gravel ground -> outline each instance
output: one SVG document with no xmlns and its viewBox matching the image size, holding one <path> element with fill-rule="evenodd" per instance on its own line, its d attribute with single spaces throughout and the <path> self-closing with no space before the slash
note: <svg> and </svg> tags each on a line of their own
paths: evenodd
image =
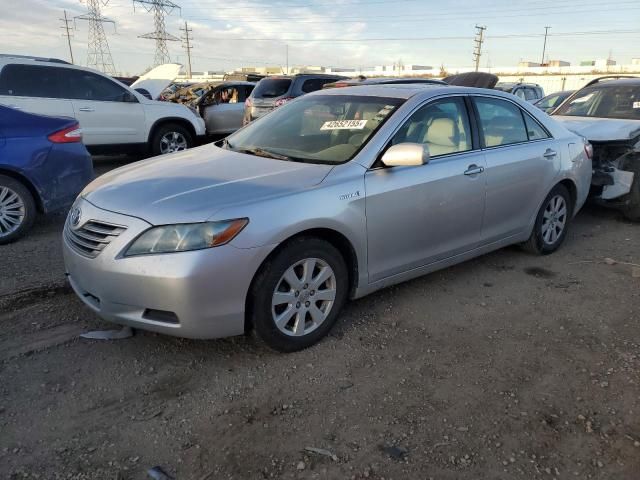
<svg viewBox="0 0 640 480">
<path fill-rule="evenodd" d="M 126 340 L 100 342 L 77 338 L 83 330 L 109 327 L 81 305 L 64 282 L 60 251 L 61 215 L 40 222 L 28 239 L 1 248 L 0 311 L 0 479 L 145 479 L 147 468 L 158 465 L 177 479 L 465 479 L 639 479 L 640 471 L 640 282 L 629 263 L 640 263 L 640 226 L 623 221 L 617 213 L 589 207 L 578 216 L 562 249 L 552 256 L 534 257 L 512 247 L 351 302 L 328 338 L 312 349 L 288 355 L 274 353 L 250 336 L 214 341 L 190 341 L 141 332 Z M 121 160 L 99 161 L 99 173 L 117 165 Z"/>
</svg>

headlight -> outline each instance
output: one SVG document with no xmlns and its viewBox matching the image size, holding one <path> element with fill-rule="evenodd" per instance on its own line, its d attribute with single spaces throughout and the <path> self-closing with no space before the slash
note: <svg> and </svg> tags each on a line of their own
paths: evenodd
<svg viewBox="0 0 640 480">
<path fill-rule="evenodd" d="M 179 224 L 154 227 L 144 232 L 129 246 L 124 255 L 125 256 L 179 252 L 209 248 L 226 244 L 234 238 L 250 221 L 246 218 L 223 221 L 189 224 Z"/>
</svg>

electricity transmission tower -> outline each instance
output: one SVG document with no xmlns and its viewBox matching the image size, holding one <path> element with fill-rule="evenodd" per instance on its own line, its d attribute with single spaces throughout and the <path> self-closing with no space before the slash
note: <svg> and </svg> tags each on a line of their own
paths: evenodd
<svg viewBox="0 0 640 480">
<path fill-rule="evenodd" d="M 73 35 L 71 32 L 70 24 L 71 20 L 68 19 L 66 10 L 64 10 L 64 18 L 59 18 L 63 24 L 60 28 L 64 29 L 65 33 L 62 34 L 67 37 L 69 52 L 72 65 L 74 61 L 71 43 L 71 38 Z"/>
<path fill-rule="evenodd" d="M 477 72 L 479 68 L 480 60 L 482 53 L 482 45 L 484 41 L 484 32 L 487 27 L 485 26 L 476 26 L 476 36 L 474 40 L 475 46 L 473 54 L 475 66 L 475 71 Z"/>
<path fill-rule="evenodd" d="M 187 75 L 190 79 L 192 75 L 191 62 L 191 52 L 192 48 L 191 42 L 194 38 L 189 34 L 193 31 L 188 26 L 187 22 L 185 20 L 185 24 L 184 28 L 179 29 L 184 32 L 184 36 L 182 37 L 183 43 L 183 48 L 185 48 L 187 55 L 188 62 L 187 63 Z"/>
<path fill-rule="evenodd" d="M 106 6 L 109 0 L 86 0 L 88 12 L 74 18 L 80 20 L 85 20 L 89 22 L 88 46 L 87 55 L 87 65 L 108 74 L 115 75 L 116 73 L 106 36 L 104 30 L 103 23 L 109 23 L 113 24 L 115 29 L 115 22 L 101 15 L 100 6 Z"/>
<path fill-rule="evenodd" d="M 154 65 L 161 65 L 170 62 L 170 58 L 167 45 L 167 41 L 179 41 L 180 39 L 170 34 L 166 31 L 165 16 L 169 14 L 176 8 L 180 10 L 180 6 L 169 0 L 133 0 L 134 8 L 136 4 L 141 4 L 149 12 L 153 12 L 154 18 L 155 31 L 147 34 L 142 35 L 138 38 L 153 39 L 156 43 L 156 48 L 154 60 Z"/>
</svg>

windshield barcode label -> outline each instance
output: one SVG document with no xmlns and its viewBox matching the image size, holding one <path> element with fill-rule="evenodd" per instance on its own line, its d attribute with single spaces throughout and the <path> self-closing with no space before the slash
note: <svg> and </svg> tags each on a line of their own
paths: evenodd
<svg viewBox="0 0 640 480">
<path fill-rule="evenodd" d="M 367 123 L 367 120 L 338 120 L 336 121 L 327 121 L 322 125 L 321 130 L 331 130 L 354 129 L 364 129 Z"/>
</svg>

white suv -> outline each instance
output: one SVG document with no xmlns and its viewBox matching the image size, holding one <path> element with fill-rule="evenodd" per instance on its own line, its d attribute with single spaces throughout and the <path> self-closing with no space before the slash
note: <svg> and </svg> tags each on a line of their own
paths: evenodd
<svg viewBox="0 0 640 480">
<path fill-rule="evenodd" d="M 73 117 L 79 122 L 82 129 L 84 142 L 91 153 L 149 153 L 157 155 L 185 149 L 195 145 L 198 137 L 205 134 L 205 123 L 197 113 L 182 105 L 150 100 L 141 94 L 108 76 L 94 70 L 70 64 L 61 60 L 7 55 L 0 55 L 0 104 L 38 114 Z"/>
</svg>

